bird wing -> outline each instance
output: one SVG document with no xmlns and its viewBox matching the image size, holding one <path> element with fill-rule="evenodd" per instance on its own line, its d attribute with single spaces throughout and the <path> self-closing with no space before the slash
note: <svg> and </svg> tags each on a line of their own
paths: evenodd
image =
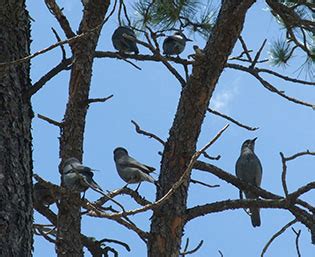
<svg viewBox="0 0 315 257">
<path fill-rule="evenodd" d="M 90 179 L 92 180 L 88 183 L 91 188 L 95 190 L 98 190 L 104 193 L 103 189 L 92 179 Z"/>
<path fill-rule="evenodd" d="M 262 177 L 262 166 L 257 156 L 252 154 L 250 155 L 244 156 L 240 156 L 236 163 L 236 176 L 240 179 L 252 185 L 256 186 L 260 186 L 261 181 Z M 258 197 L 254 194 L 250 192 L 245 192 L 246 199 L 247 198 L 256 198 Z"/>
<path fill-rule="evenodd" d="M 258 186 L 258 188 L 261 184 L 262 178 L 262 166 L 260 161 L 258 157 L 255 155 L 258 165 L 257 175 L 256 178 L 255 183 L 256 181 L 256 186 Z"/>
<path fill-rule="evenodd" d="M 242 164 L 242 160 L 241 156 L 240 156 L 237 161 L 235 167 L 236 175 L 239 179 L 243 179 L 242 168 L 241 169 Z"/>
<path fill-rule="evenodd" d="M 92 173 L 91 168 L 88 167 L 80 164 L 77 165 L 73 166 L 73 168 L 76 172 L 81 173 L 88 172 L 86 173 L 92 174 L 93 177 L 93 171 Z"/>
<path fill-rule="evenodd" d="M 81 176 L 81 177 L 88 186 L 92 189 L 96 191 L 100 191 L 103 192 L 102 188 L 93 180 L 93 177 L 94 175 L 90 168 L 88 169 L 90 170 L 85 170 L 80 172 Z M 87 166 L 86 168 L 88 168 Z"/>
<path fill-rule="evenodd" d="M 153 183 L 155 183 L 155 179 L 150 175 L 148 173 L 142 172 L 140 170 L 139 174 L 140 172 L 141 180 L 147 181 Z"/>
<path fill-rule="evenodd" d="M 119 164 L 123 167 L 121 168 L 127 167 L 132 168 L 136 168 L 145 173 L 148 174 L 154 171 L 155 169 L 155 168 L 145 165 L 139 162 L 133 158 L 129 156 L 125 156 L 128 158 L 121 158 L 120 162 Z"/>
<path fill-rule="evenodd" d="M 123 37 L 123 40 L 120 41 L 120 44 L 126 49 L 130 49 L 132 47 L 132 43 L 134 43 L 128 38 Z"/>
</svg>

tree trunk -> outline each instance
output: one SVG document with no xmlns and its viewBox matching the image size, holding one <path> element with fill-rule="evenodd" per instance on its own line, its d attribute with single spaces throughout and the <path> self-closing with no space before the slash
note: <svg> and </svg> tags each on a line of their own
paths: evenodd
<svg viewBox="0 0 315 257">
<path fill-rule="evenodd" d="M 32 176 L 31 123 L 33 115 L 29 99 L 23 99 L 23 92 L 31 86 L 30 79 L 30 64 L 28 60 L 22 64 L 0 66 L 0 189 L 0 256 L 31 256 L 33 240 L 32 225 L 33 206 L 32 205 Z M 6 0 L 0 2 L 0 63 L 14 61 L 30 54 L 30 28 L 29 15 L 25 8 L 25 0 Z"/>
<path fill-rule="evenodd" d="M 74 62 L 72 66 L 69 90 L 69 95 L 60 142 L 60 157 L 64 160 L 70 157 L 75 157 L 82 161 L 83 149 L 83 140 L 88 103 L 90 85 L 92 74 L 93 59 L 101 28 L 91 33 L 72 44 L 71 47 L 74 58 Z M 58 226 L 57 249 L 58 256 L 83 256 L 81 237 L 81 223 L 80 206 L 75 203 L 81 195 L 75 193 L 67 198 L 62 198 L 59 206 L 58 221 Z M 102 23 L 110 3 L 110 0 L 99 0 L 95 1 L 85 1 L 83 17 L 79 29 L 79 33 L 83 33 L 93 29 Z"/>
<path fill-rule="evenodd" d="M 204 54 L 197 55 L 193 68 L 192 73 L 186 85 L 183 89 L 173 124 L 164 150 L 159 181 L 160 185 L 157 194 L 157 199 L 161 198 L 181 176 L 185 170 L 192 156 L 196 150 L 196 145 L 208 105 L 218 79 L 242 29 L 246 13 L 255 0 L 224 0 L 215 26 L 204 50 Z M 151 233 L 148 244 L 148 257 L 178 257 L 185 223 L 184 215 L 186 211 L 187 194 L 189 181 L 185 181 L 173 195 L 161 208 L 154 211 L 151 227 Z"/>
</svg>

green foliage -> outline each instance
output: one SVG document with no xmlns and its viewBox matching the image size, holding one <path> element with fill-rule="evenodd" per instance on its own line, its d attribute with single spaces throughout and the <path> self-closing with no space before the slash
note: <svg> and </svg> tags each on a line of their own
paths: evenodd
<svg viewBox="0 0 315 257">
<path fill-rule="evenodd" d="M 285 0 L 277 0 L 280 4 L 271 5 L 271 11 L 274 16 L 286 31 L 286 36 L 284 39 L 280 39 L 273 44 L 270 50 L 270 58 L 273 65 L 281 66 L 281 65 L 285 66 L 290 58 L 293 57 L 294 52 L 298 49 L 303 51 L 306 55 L 306 60 L 300 68 L 300 70 L 306 71 L 312 78 L 314 71 L 314 50 L 315 40 L 314 36 L 315 32 L 314 25 L 314 21 L 315 15 L 313 10 L 315 5 L 311 1 Z"/>
<path fill-rule="evenodd" d="M 269 52 L 270 57 L 270 61 L 272 65 L 279 66 L 286 66 L 289 59 L 292 55 L 292 48 L 289 43 L 286 42 L 288 41 L 281 39 L 279 39 L 273 43 L 271 48 Z"/>
<path fill-rule="evenodd" d="M 198 32 L 202 36 L 208 38 L 216 16 L 216 11 L 211 7 L 211 3 L 205 4 L 200 0 L 172 0 L 174 1 L 158 0 L 154 1 L 150 0 L 138 0 L 134 6 L 137 14 L 137 27 L 143 27 L 149 26 L 162 31 L 175 29 L 182 30 L 186 28 L 193 32 Z"/>
</svg>

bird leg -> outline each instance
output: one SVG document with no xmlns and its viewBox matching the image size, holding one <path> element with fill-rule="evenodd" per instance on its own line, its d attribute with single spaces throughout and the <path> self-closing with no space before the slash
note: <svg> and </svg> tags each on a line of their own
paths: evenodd
<svg viewBox="0 0 315 257">
<path fill-rule="evenodd" d="M 241 190 L 239 190 L 239 196 L 240 200 L 243 200 L 243 195 Z"/>
<path fill-rule="evenodd" d="M 137 187 L 135 191 L 136 192 L 138 192 L 138 190 L 142 182 L 140 182 Z"/>
</svg>

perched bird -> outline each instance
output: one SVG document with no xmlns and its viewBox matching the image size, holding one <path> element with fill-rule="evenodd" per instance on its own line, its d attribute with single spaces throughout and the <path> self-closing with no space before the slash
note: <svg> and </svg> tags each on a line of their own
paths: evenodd
<svg viewBox="0 0 315 257">
<path fill-rule="evenodd" d="M 112 42 L 115 49 L 121 52 L 127 53 L 131 53 L 133 52 L 136 54 L 140 53 L 139 52 L 136 42 L 129 38 L 125 37 L 126 35 L 134 38 L 135 40 L 136 38 L 136 36 L 133 30 L 128 27 L 124 26 L 119 26 L 114 32 L 112 36 Z"/>
<path fill-rule="evenodd" d="M 74 191 L 81 192 L 85 192 L 89 187 L 93 190 L 102 194 L 104 194 L 104 192 L 101 188 L 93 179 L 93 174 L 94 176 L 92 169 L 86 166 L 83 166 L 78 159 L 77 159 L 73 157 L 68 159 L 64 162 L 63 167 L 62 173 L 64 185 L 68 188 Z"/>
<path fill-rule="evenodd" d="M 236 176 L 240 179 L 252 185 L 259 187 L 261 183 L 262 177 L 262 166 L 260 161 L 254 152 L 255 142 L 257 138 L 247 140 L 242 144 L 240 157 L 238 159 L 236 163 Z M 252 226 L 256 227 L 261 225 L 260 212 L 259 208 L 250 208 Z M 247 199 L 259 199 L 256 195 L 250 192 L 244 192 Z"/>
<path fill-rule="evenodd" d="M 33 186 L 33 195 L 34 203 L 37 204 L 42 205 L 46 205 L 48 206 L 56 202 L 56 199 L 49 188 L 42 184 L 38 182 Z"/>
<path fill-rule="evenodd" d="M 181 32 L 175 32 L 174 35 L 166 37 L 166 38 L 163 43 L 163 53 L 166 55 L 178 55 L 184 51 L 187 40 L 188 41 L 193 41 L 189 39 Z"/>
<path fill-rule="evenodd" d="M 139 162 L 133 158 L 128 155 L 128 151 L 125 148 L 119 147 L 114 150 L 114 159 L 119 176 L 128 184 L 140 183 L 136 190 L 136 192 L 139 187 L 141 182 L 143 181 L 147 181 L 151 183 L 157 183 L 155 179 L 149 174 L 155 170 L 155 168 L 145 165 Z"/>
</svg>

